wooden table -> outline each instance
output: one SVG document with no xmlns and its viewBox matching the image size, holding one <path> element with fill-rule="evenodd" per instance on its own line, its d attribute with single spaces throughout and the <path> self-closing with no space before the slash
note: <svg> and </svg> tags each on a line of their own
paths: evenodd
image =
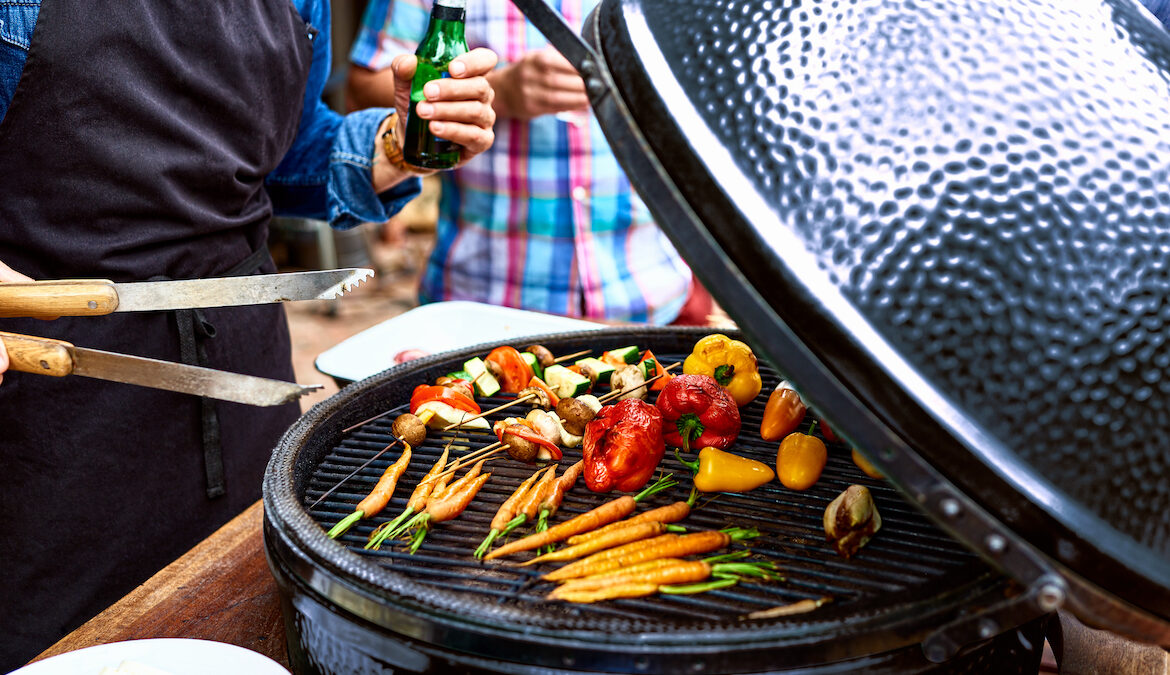
<svg viewBox="0 0 1170 675">
<path fill-rule="evenodd" d="M 258 501 L 240 515 L 122 599 L 37 656 L 34 661 L 81 648 L 123 640 L 172 637 L 205 639 L 237 645 L 260 653 L 288 667 L 284 629 L 276 583 L 267 565 L 262 538 L 262 503 Z"/>
<path fill-rule="evenodd" d="M 81 648 L 123 640 L 171 637 L 207 639 L 255 650 L 288 668 L 285 637 L 276 583 L 266 563 L 262 535 L 262 504 L 258 501 L 199 545 L 151 578 L 147 582 L 33 659 L 34 661 Z M 1170 657 L 1164 649 L 1129 642 L 1108 632 L 1093 630 L 1061 615 L 1063 667 L 1058 669 L 1053 653 L 1047 649 L 1039 672 L 1084 675 L 1092 673 L 1140 673 L 1152 675 L 1170 675 Z"/>
</svg>

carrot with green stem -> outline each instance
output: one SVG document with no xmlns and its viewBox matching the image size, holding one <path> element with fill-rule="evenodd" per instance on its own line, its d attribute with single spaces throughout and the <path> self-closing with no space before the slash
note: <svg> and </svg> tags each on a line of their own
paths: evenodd
<svg viewBox="0 0 1170 675">
<path fill-rule="evenodd" d="M 521 483 L 508 499 L 503 502 L 491 521 L 489 533 L 473 554 L 476 559 L 482 558 L 490 548 L 491 544 L 498 538 L 516 514 L 518 504 L 528 492 L 533 484 L 541 474 L 541 470 L 536 470 L 531 476 Z"/>
<path fill-rule="evenodd" d="M 425 511 L 420 516 L 417 528 L 411 539 L 409 551 L 412 555 L 422 544 L 430 528 L 434 524 L 451 520 L 459 516 L 467 507 L 490 477 L 491 473 L 479 473 L 485 460 L 480 460 L 465 476 L 454 483 L 441 495 L 437 499 L 433 497 L 428 501 Z"/>
<path fill-rule="evenodd" d="M 396 532 L 400 525 L 414 513 L 425 507 L 427 499 L 436 487 L 441 487 L 440 481 L 428 481 L 427 479 L 443 471 L 448 458 L 450 443 L 448 443 L 440 457 L 415 488 L 403 512 L 392 520 L 382 524 L 372 532 L 364 549 L 371 549 L 378 550 L 383 542 Z"/>
<path fill-rule="evenodd" d="M 424 503 L 418 505 L 419 512 L 387 536 L 394 538 L 401 534 L 417 527 L 424 527 L 431 517 L 429 511 L 433 504 L 439 504 L 449 496 L 460 494 L 466 485 L 478 477 L 486 460 L 480 460 L 459 479 L 447 485 L 446 478 L 433 482 L 436 484 Z"/>
<path fill-rule="evenodd" d="M 356 506 L 354 511 L 340 521 L 328 531 L 327 536 L 335 539 L 344 533 L 361 519 L 372 517 L 382 511 L 389 502 L 397 485 L 398 480 L 405 471 L 411 459 L 411 445 L 404 442 L 404 449 L 400 457 L 397 461 L 386 468 L 374 487 L 369 494 L 360 502 Z"/>
<path fill-rule="evenodd" d="M 536 533 L 502 546 L 486 556 L 485 561 L 523 551 L 531 550 L 562 541 L 570 537 L 622 519 L 631 514 L 640 500 L 677 484 L 671 475 L 667 475 L 635 496 L 623 495 L 596 508 L 550 528 L 542 532 Z"/>
<path fill-rule="evenodd" d="M 682 535 L 665 534 L 651 539 L 646 539 L 596 553 L 590 556 L 564 566 L 543 576 L 546 581 L 560 581 L 597 574 L 660 558 L 679 558 L 687 555 L 707 553 L 726 547 L 733 542 L 760 536 L 757 529 L 729 528 L 725 530 L 711 530 Z"/>
<path fill-rule="evenodd" d="M 549 593 L 548 598 L 578 603 L 590 603 L 608 599 L 642 597 L 655 593 L 678 594 L 692 594 L 732 586 L 746 576 L 767 580 L 780 579 L 773 572 L 776 568 L 774 563 L 768 562 L 738 563 L 713 563 L 707 560 L 691 561 L 674 558 L 656 560 L 653 566 L 633 568 L 609 575 L 566 583 Z"/>
<path fill-rule="evenodd" d="M 572 561 L 603 550 L 664 534 L 668 525 L 660 522 L 642 522 L 611 530 L 603 536 L 593 538 L 587 541 L 538 556 L 521 564 L 525 566 L 546 562 L 553 562 Z"/>
<path fill-rule="evenodd" d="M 609 532 L 634 524 L 646 522 L 658 522 L 669 524 L 681 521 L 690 515 L 699 492 L 693 488 L 687 500 L 652 509 L 583 534 L 571 537 L 566 541 L 570 546 L 584 543 L 596 537 L 606 536 Z"/>
<path fill-rule="evenodd" d="M 540 510 L 535 531 L 540 532 L 547 530 L 547 520 L 556 512 L 563 501 L 565 495 L 575 484 L 584 469 L 584 460 L 580 460 L 564 471 L 553 486 L 548 495 L 544 498 L 539 506 Z"/>
</svg>

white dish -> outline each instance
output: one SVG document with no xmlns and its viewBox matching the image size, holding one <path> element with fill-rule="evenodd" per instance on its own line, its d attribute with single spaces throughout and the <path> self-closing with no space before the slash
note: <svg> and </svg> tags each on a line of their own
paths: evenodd
<svg viewBox="0 0 1170 675">
<path fill-rule="evenodd" d="M 398 364 L 395 357 L 403 351 L 416 348 L 430 354 L 458 349 L 489 341 L 508 341 L 532 335 L 603 328 L 602 324 L 535 312 L 466 301 L 451 301 L 422 305 L 372 327 L 349 338 L 320 354 L 315 362 L 316 368 L 323 374 L 345 381 L 359 381 Z"/>
<path fill-rule="evenodd" d="M 14 671 L 11 675 L 98 675 L 104 667 L 115 669 L 124 661 L 131 661 L 161 670 L 171 675 L 195 675 L 245 673 L 252 675 L 288 675 L 289 671 L 273 660 L 256 652 L 231 644 L 205 640 L 178 638 L 159 638 L 123 641 L 93 646 L 54 656 Z"/>
</svg>

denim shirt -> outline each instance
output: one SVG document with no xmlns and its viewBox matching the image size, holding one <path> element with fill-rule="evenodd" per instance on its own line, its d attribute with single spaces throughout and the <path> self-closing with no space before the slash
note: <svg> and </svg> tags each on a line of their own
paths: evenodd
<svg viewBox="0 0 1170 675">
<path fill-rule="evenodd" d="M 374 192 L 371 181 L 372 156 L 378 126 L 391 111 L 383 108 L 368 109 L 343 116 L 330 109 L 321 98 L 330 70 L 331 57 L 329 0 L 292 0 L 302 19 L 318 31 L 296 138 L 280 164 L 265 180 L 276 214 L 329 220 L 336 228 L 349 228 L 364 222 L 384 222 L 420 192 L 421 184 L 417 178 L 412 178 L 380 194 Z M 41 0 L 0 0 L 0 124 L 11 102 L 26 60 Z"/>
</svg>

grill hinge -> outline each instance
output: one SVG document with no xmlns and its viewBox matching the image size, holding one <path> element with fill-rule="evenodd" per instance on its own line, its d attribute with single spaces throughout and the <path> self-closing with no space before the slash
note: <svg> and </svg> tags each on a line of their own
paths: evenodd
<svg viewBox="0 0 1170 675">
<path fill-rule="evenodd" d="M 1037 580 L 1025 591 L 969 613 L 935 631 L 921 643 L 925 656 L 930 662 L 941 663 L 953 658 L 964 647 L 993 638 L 1005 630 L 1019 626 L 1033 619 L 1040 613 L 1055 611 L 1062 603 L 1066 594 L 1064 580 L 1054 575 L 1045 575 Z"/>
</svg>

